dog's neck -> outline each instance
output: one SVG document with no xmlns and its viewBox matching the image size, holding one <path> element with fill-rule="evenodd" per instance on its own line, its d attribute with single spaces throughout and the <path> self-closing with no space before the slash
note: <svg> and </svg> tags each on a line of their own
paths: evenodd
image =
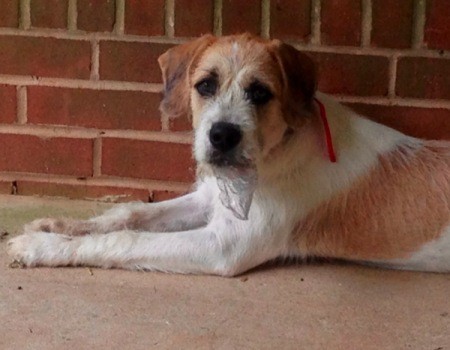
<svg viewBox="0 0 450 350">
<path fill-rule="evenodd" d="M 307 167 L 309 162 L 314 161 L 322 161 L 332 163 L 333 158 L 330 154 L 329 145 L 332 144 L 332 153 L 337 152 L 337 143 L 341 129 L 339 125 L 343 121 L 336 121 L 334 110 L 327 111 L 326 121 L 330 131 L 330 138 L 328 141 L 324 128 L 323 116 L 318 104 L 314 102 L 312 112 L 305 116 L 306 121 L 301 128 L 296 129 L 291 127 L 287 128 L 281 142 L 271 150 L 269 154 L 257 164 L 261 174 L 261 179 L 269 181 L 277 179 L 284 176 L 284 173 L 291 173 L 303 168 Z M 325 98 L 324 99 L 326 104 L 329 100 Z M 324 98 L 321 94 L 320 99 Z"/>
</svg>

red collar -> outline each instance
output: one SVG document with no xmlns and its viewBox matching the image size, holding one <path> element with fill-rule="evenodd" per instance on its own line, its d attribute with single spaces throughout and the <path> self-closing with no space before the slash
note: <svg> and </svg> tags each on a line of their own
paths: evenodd
<svg viewBox="0 0 450 350">
<path fill-rule="evenodd" d="M 329 160 L 333 163 L 337 162 L 335 151 L 333 145 L 332 137 L 327 117 L 326 112 L 325 106 L 316 98 L 314 96 L 314 101 L 318 104 L 320 113 L 321 120 L 324 128 L 325 134 L 325 139 L 328 152 Z"/>
</svg>

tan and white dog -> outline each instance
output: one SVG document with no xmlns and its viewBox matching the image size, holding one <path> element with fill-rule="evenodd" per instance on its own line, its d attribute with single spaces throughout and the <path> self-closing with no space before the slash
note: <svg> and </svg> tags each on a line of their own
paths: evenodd
<svg viewBox="0 0 450 350">
<path fill-rule="evenodd" d="M 360 116 L 316 90 L 316 75 L 313 63 L 308 56 L 277 40 L 265 40 L 246 34 L 219 38 L 208 35 L 171 49 L 159 58 L 165 89 L 161 109 L 164 114 L 172 116 L 191 115 L 195 131 L 194 152 L 199 171 L 195 191 L 183 197 L 155 204 L 136 203 L 120 205 L 100 216 L 85 221 L 49 219 L 37 220 L 26 226 L 24 234 L 9 241 L 9 254 L 26 266 L 91 266 L 233 276 L 276 257 L 330 257 L 400 269 L 442 272 L 450 272 L 450 143 L 442 141 L 426 141 L 410 137 Z M 245 166 L 246 159 L 252 159 L 256 165 L 258 181 L 247 220 L 239 219 L 219 201 L 219 189 L 212 167 Z M 320 103 L 324 105 L 333 139 L 324 138 L 324 125 L 321 120 Z M 338 162 L 332 162 L 326 148 L 332 143 L 336 154 Z"/>
</svg>

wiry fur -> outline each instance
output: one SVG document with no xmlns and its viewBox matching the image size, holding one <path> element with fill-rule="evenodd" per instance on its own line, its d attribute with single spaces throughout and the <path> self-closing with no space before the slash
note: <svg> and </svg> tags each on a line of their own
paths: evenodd
<svg viewBox="0 0 450 350">
<path fill-rule="evenodd" d="M 364 118 L 325 95 L 315 91 L 316 81 L 312 60 L 288 45 L 244 35 L 220 38 L 208 36 L 170 50 L 160 58 L 165 85 L 165 95 L 161 110 L 168 115 L 192 115 L 195 131 L 194 154 L 200 170 L 195 191 L 183 197 L 156 204 L 124 204 L 87 221 L 45 219 L 35 221 L 25 227 L 25 233 L 8 242 L 11 256 L 28 266 L 54 266 L 77 265 L 153 270 L 182 273 L 200 273 L 233 276 L 274 258 L 334 257 L 395 268 L 445 272 L 450 272 L 450 143 L 415 139 Z M 209 162 L 213 150 L 208 138 L 211 125 L 219 120 L 240 125 L 244 136 L 234 153 L 234 160 L 251 159 L 257 166 L 258 183 L 247 221 L 239 220 L 219 201 L 219 190 Z M 314 95 L 325 105 L 338 158 L 337 164 L 328 159 L 318 110 L 312 100 Z M 274 98 L 266 105 L 256 108 L 246 99 L 245 88 L 256 79 L 273 90 Z M 213 98 L 201 98 L 194 88 L 195 83 L 214 71 L 218 78 L 218 90 Z"/>
</svg>

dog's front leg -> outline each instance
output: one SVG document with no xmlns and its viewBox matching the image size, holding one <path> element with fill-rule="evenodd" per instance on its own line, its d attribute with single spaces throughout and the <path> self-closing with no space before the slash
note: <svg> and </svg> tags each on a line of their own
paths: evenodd
<svg viewBox="0 0 450 350">
<path fill-rule="evenodd" d="M 158 232 L 173 232 L 189 230 L 205 226 L 212 210 L 211 192 L 206 191 L 203 187 L 196 191 L 187 195 L 167 201 L 156 203 L 132 203 L 120 205 L 111 209 L 102 215 L 89 220 L 88 224 L 92 226 L 91 232 L 98 233 L 105 233 L 123 230 L 128 230 Z"/>
<path fill-rule="evenodd" d="M 242 221 L 233 217 L 228 211 L 219 205 L 214 208 L 215 214 L 207 226 L 187 231 L 180 231 L 169 234 L 165 233 L 141 232 L 122 230 L 105 234 L 95 234 L 80 236 L 71 236 L 60 234 L 41 232 L 25 234 L 14 238 L 8 242 L 9 253 L 13 258 L 27 266 L 91 266 L 95 267 L 151 270 L 180 273 L 209 274 L 232 276 L 243 272 L 264 262 L 286 254 L 289 244 L 289 231 L 284 226 L 274 227 L 274 220 L 255 220 L 251 218 L 261 218 L 260 212 L 255 211 L 248 221 Z"/>
<path fill-rule="evenodd" d="M 213 194 L 206 183 L 200 185 L 196 191 L 187 195 L 167 201 L 156 203 L 129 203 L 116 206 L 99 216 L 88 220 L 59 219 L 47 218 L 36 220 L 25 226 L 24 233 L 35 232 L 44 232 L 61 233 L 73 236 L 89 234 L 90 233 L 105 233 L 128 229 L 133 230 L 143 230 L 157 232 L 168 232 L 186 230 L 200 227 L 206 225 L 211 209 L 211 198 Z"/>
<path fill-rule="evenodd" d="M 22 235 L 12 239 L 8 244 L 9 253 L 13 258 L 27 266 L 88 266 L 110 268 L 138 269 L 180 273 L 213 274 L 232 276 L 248 268 L 240 262 L 236 244 L 226 243 L 227 239 L 223 237 L 223 233 L 217 233 L 213 227 L 208 226 L 204 228 L 170 234 L 128 231 L 127 230 L 115 232 L 105 235 L 97 234 L 82 236 L 70 236 L 59 234 L 38 232 Z"/>
</svg>

